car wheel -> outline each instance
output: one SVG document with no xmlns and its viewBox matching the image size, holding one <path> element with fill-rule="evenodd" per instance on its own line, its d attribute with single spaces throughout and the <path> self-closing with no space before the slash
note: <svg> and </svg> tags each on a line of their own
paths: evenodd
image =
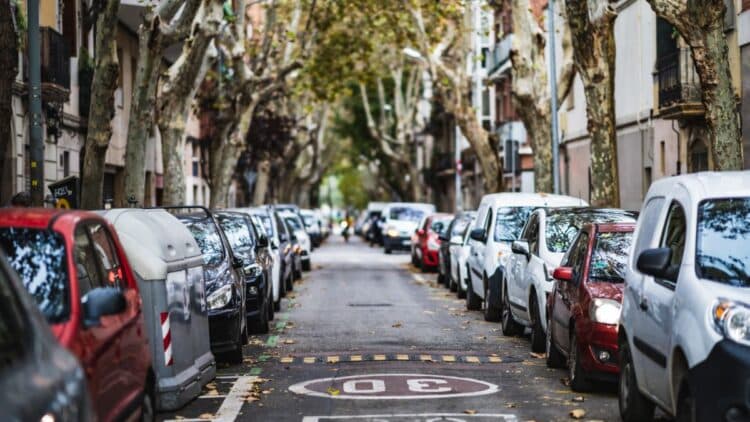
<svg viewBox="0 0 750 422">
<path fill-rule="evenodd" d="M 154 382 L 149 376 L 146 381 L 142 402 L 141 407 L 141 416 L 140 420 L 143 422 L 152 422 L 155 420 L 156 408 L 156 404 L 154 387 Z"/>
<path fill-rule="evenodd" d="M 489 288 L 489 282 L 486 277 L 483 277 L 484 291 L 483 312 L 485 321 L 492 322 L 499 322 L 501 319 L 501 309 L 492 303 L 491 296 Z"/>
<path fill-rule="evenodd" d="M 695 403 L 687 381 L 684 381 L 680 384 L 678 397 L 675 422 L 692 422 L 696 421 L 696 414 Z"/>
<path fill-rule="evenodd" d="M 453 279 L 452 275 L 448 275 L 450 276 L 447 276 L 449 286 L 448 286 L 450 291 L 453 292 L 458 292 L 459 288 L 458 283 Z"/>
<path fill-rule="evenodd" d="M 285 290 L 288 291 L 293 291 L 294 287 L 293 282 L 294 284 L 294 268 L 292 268 L 292 270 L 290 274 L 285 283 Z"/>
<path fill-rule="evenodd" d="M 653 420 L 655 405 L 644 396 L 638 388 L 634 367 L 627 342 L 623 342 L 620 346 L 620 373 L 618 391 L 618 403 L 621 418 L 623 422 L 648 422 Z"/>
<path fill-rule="evenodd" d="M 552 327 L 550 319 L 548 319 L 547 329 L 545 337 L 546 361 L 546 365 L 550 368 L 563 368 L 565 364 L 565 359 L 559 350 L 554 344 L 552 338 Z"/>
<path fill-rule="evenodd" d="M 311 260 L 307 260 L 302 262 L 302 270 L 308 272 L 306 271 L 311 271 Z"/>
<path fill-rule="evenodd" d="M 302 277 L 302 269 L 300 268 L 295 268 L 294 275 L 294 280 L 300 280 Z M 302 267 L 304 265 L 301 261 L 301 263 L 300 267 Z"/>
<path fill-rule="evenodd" d="M 533 352 L 538 353 L 544 352 L 546 348 L 546 334 L 541 323 L 541 312 L 537 300 L 536 293 L 533 293 L 530 301 L 531 317 L 531 348 Z"/>
<path fill-rule="evenodd" d="M 418 267 L 419 267 L 419 265 L 415 252 L 414 248 L 412 246 L 411 251 L 411 262 L 413 266 Z M 387 251 L 386 253 L 388 253 Z"/>
<path fill-rule="evenodd" d="M 506 336 L 515 336 L 520 335 L 523 331 L 523 326 L 516 322 L 512 314 L 509 298 L 507 291 L 507 283 L 504 283 L 502 290 L 502 296 L 503 298 L 501 310 L 502 333 Z"/>
<path fill-rule="evenodd" d="M 591 389 L 590 383 L 586 376 L 585 372 L 582 368 L 579 353 L 579 349 L 577 341 L 577 337 L 573 323 L 569 326 L 571 327 L 570 348 L 568 359 L 568 365 L 570 382 L 570 386 L 573 391 L 580 392 L 585 392 Z"/>
<path fill-rule="evenodd" d="M 387 254 L 391 254 L 392 252 L 392 250 L 390 248 L 386 247 L 384 247 L 384 253 Z"/>
<path fill-rule="evenodd" d="M 482 300 L 474 291 L 471 282 L 471 277 L 468 280 L 467 292 L 466 297 L 466 306 L 467 310 L 480 310 L 482 305 Z"/>
</svg>

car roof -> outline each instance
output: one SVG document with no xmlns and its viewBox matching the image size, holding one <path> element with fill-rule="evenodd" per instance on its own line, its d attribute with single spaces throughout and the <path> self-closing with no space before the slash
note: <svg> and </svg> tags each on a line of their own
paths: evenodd
<svg viewBox="0 0 750 422">
<path fill-rule="evenodd" d="M 73 222 L 85 218 L 94 218 L 102 220 L 104 219 L 92 211 L 56 209 L 50 208 L 14 208 L 0 208 L 0 226 L 11 227 L 46 228 L 55 221 L 63 219 Z"/>
<path fill-rule="evenodd" d="M 540 207 L 551 206 L 566 206 L 570 207 L 579 206 L 586 206 L 589 204 L 582 199 L 570 196 L 540 193 L 496 193 L 485 195 L 481 201 L 481 205 L 489 205 L 494 207 L 501 206 L 513 207 L 524 206 L 536 206 Z"/>
<path fill-rule="evenodd" d="M 675 186 L 681 186 L 685 188 L 693 201 L 697 202 L 703 199 L 714 198 L 739 197 L 750 197 L 750 171 L 728 171 L 726 172 L 705 172 L 688 174 L 661 179 L 654 182 L 649 189 L 648 196 L 666 196 L 673 190 Z"/>
</svg>

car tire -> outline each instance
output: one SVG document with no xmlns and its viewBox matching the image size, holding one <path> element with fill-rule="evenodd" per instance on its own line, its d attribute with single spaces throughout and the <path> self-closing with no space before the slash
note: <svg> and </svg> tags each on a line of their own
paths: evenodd
<svg viewBox="0 0 750 422">
<path fill-rule="evenodd" d="M 490 322 L 499 322 L 501 319 L 501 309 L 494 305 L 490 299 L 491 298 L 489 286 L 489 281 L 486 276 L 483 277 L 484 291 L 484 300 L 482 305 L 483 309 L 484 320 Z"/>
<path fill-rule="evenodd" d="M 307 261 L 302 261 L 302 270 L 306 272 L 312 271 L 311 270 L 312 266 L 311 265 L 311 260 L 308 259 Z"/>
<path fill-rule="evenodd" d="M 504 336 L 517 336 L 523 333 L 523 326 L 516 322 L 512 314 L 509 298 L 507 292 L 507 283 L 504 283 L 502 287 L 502 296 L 503 300 L 501 310 L 501 315 L 502 331 Z"/>
<path fill-rule="evenodd" d="M 258 317 L 252 318 L 247 318 L 247 324 L 249 328 L 249 332 L 253 334 L 267 334 L 270 330 L 270 324 L 268 315 L 267 304 L 266 304 L 259 313 Z"/>
<path fill-rule="evenodd" d="M 543 353 L 546 349 L 546 333 L 543 328 L 541 322 L 541 314 L 539 305 L 537 302 L 537 297 L 535 291 L 531 296 L 530 304 L 531 316 L 531 351 L 537 353 Z"/>
<path fill-rule="evenodd" d="M 586 392 L 591 390 L 591 385 L 581 364 L 579 356 L 579 348 L 577 342 L 577 335 L 575 331 L 574 325 L 571 321 L 570 348 L 568 359 L 568 364 L 570 383 L 571 389 L 576 392 Z"/>
<path fill-rule="evenodd" d="M 453 281 L 453 277 L 449 275 L 450 276 L 447 276 L 448 281 L 448 285 L 449 291 L 454 292 L 458 292 L 459 288 L 458 284 L 454 279 Z"/>
<path fill-rule="evenodd" d="M 281 310 L 281 297 L 284 295 L 280 294 L 279 295 L 279 299 L 275 301 L 274 300 L 273 306 L 274 312 L 280 312 Z M 282 290 L 284 289 L 279 289 Z"/>
<path fill-rule="evenodd" d="M 292 270 L 290 274 L 285 283 L 285 290 L 288 291 L 293 291 L 294 289 L 294 274 L 296 270 L 292 267 Z"/>
<path fill-rule="evenodd" d="M 392 250 L 389 248 L 388 247 L 384 247 L 384 253 L 388 255 L 392 254 Z"/>
<path fill-rule="evenodd" d="M 552 368 L 557 369 L 564 368 L 565 364 L 565 358 L 554 343 L 552 339 L 552 327 L 550 319 L 548 319 L 547 329 L 545 337 L 546 360 L 546 364 L 548 368 Z"/>
<path fill-rule="evenodd" d="M 466 299 L 466 306 L 467 310 L 471 310 L 472 311 L 476 310 L 480 310 L 482 305 L 482 300 L 474 291 L 471 282 L 471 278 L 469 278 L 468 281 Z"/>
<path fill-rule="evenodd" d="M 302 268 L 295 268 L 294 275 L 294 281 L 301 280 L 302 276 Z M 300 267 L 301 267 L 305 264 L 301 262 L 301 263 Z"/>
<path fill-rule="evenodd" d="M 146 380 L 144 390 L 141 406 L 141 414 L 140 421 L 145 422 L 154 422 L 156 413 L 155 382 L 150 375 Z"/>
<path fill-rule="evenodd" d="M 653 421 L 655 405 L 646 397 L 642 394 L 638 388 L 634 366 L 627 342 L 623 342 L 620 346 L 619 350 L 620 358 L 620 375 L 618 384 L 618 403 L 620 415 L 623 422 L 648 422 Z"/>
<path fill-rule="evenodd" d="M 692 422 L 697 421 L 695 405 L 695 401 L 687 381 L 683 380 L 680 385 L 679 389 L 676 413 L 675 422 Z"/>
</svg>

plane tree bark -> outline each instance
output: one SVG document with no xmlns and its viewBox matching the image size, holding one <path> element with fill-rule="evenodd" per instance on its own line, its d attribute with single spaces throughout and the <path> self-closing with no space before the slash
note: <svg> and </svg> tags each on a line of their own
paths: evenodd
<svg viewBox="0 0 750 422">
<path fill-rule="evenodd" d="M 93 79 L 91 89 L 91 107 L 89 112 L 87 134 L 84 147 L 84 161 L 82 169 L 81 184 L 86 187 L 81 193 L 81 208 L 86 209 L 98 209 L 103 208 L 103 184 L 106 153 L 108 148 L 112 133 L 111 121 L 114 115 L 114 93 L 117 87 L 119 72 L 116 37 L 118 17 L 119 0 L 108 0 L 98 15 L 97 20 L 95 41 L 96 53 Z"/>
<path fill-rule="evenodd" d="M 5 204 L 11 197 L 15 178 L 12 173 L 12 145 L 13 141 L 12 130 L 12 122 L 13 114 L 12 110 L 13 86 L 18 70 L 18 35 L 15 30 L 14 19 L 14 8 L 11 0 L 0 0 L 0 51 L 4 51 L 0 56 L 0 176 L 5 182 L 0 190 L 0 200 Z"/>
<path fill-rule="evenodd" d="M 701 84 L 702 100 L 705 110 L 705 117 L 711 139 L 711 151 L 715 170 L 740 170 L 743 166 L 743 153 L 741 131 L 737 114 L 737 100 L 730 70 L 729 47 L 724 29 L 724 20 L 726 9 L 724 0 L 647 0 L 656 14 L 673 25 L 690 48 L 691 53 Z"/>
<path fill-rule="evenodd" d="M 565 5 L 573 43 L 574 61 L 584 86 L 588 123 L 587 127 L 590 138 L 592 183 L 591 192 L 591 203 L 595 206 L 620 207 L 617 151 L 617 139 L 615 105 L 615 68 L 616 48 L 614 36 L 614 25 L 617 15 L 614 3 L 607 0 L 566 0 Z"/>
</svg>

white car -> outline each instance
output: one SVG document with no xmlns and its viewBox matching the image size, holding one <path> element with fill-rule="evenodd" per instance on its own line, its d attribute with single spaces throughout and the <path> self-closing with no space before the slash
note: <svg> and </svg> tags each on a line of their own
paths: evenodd
<svg viewBox="0 0 750 422">
<path fill-rule="evenodd" d="M 287 224 L 293 234 L 293 237 L 299 246 L 300 250 L 296 251 L 300 258 L 301 264 L 301 270 L 306 271 L 311 271 L 311 261 L 312 243 L 310 237 L 305 229 L 304 223 L 298 213 L 296 213 L 289 211 L 281 211 L 279 214 Z"/>
<path fill-rule="evenodd" d="M 280 311 L 281 307 L 281 299 L 284 295 L 285 291 L 285 283 L 283 279 L 282 269 L 282 259 L 278 251 L 278 241 L 275 239 L 272 221 L 267 209 L 261 208 L 240 208 L 231 210 L 249 214 L 253 219 L 258 228 L 262 228 L 269 240 L 269 246 L 272 252 L 271 254 L 272 260 L 271 270 L 272 292 L 274 311 Z"/>
<path fill-rule="evenodd" d="M 625 289 L 619 327 L 620 378 L 619 393 L 620 414 L 625 422 L 653 420 L 655 405 L 679 421 L 745 421 L 750 419 L 750 237 L 750 172 L 740 172 L 702 173 L 679 176 L 656 181 L 648 191 L 637 226 L 625 275 Z"/>
<path fill-rule="evenodd" d="M 485 321 L 499 321 L 501 317 L 501 284 L 506 263 L 511 253 L 511 243 L 518 238 L 526 221 L 533 210 L 542 207 L 562 207 L 587 206 L 586 202 L 578 198 L 567 196 L 531 193 L 497 193 L 483 196 L 477 212 L 477 218 L 472 225 L 469 242 L 470 254 L 467 260 L 469 272 L 466 302 L 467 309 L 474 310 L 483 309 Z"/>
<path fill-rule="evenodd" d="M 539 208 L 531 214 L 518 240 L 514 241 L 511 246 L 512 253 L 507 264 L 502 287 L 502 331 L 507 336 L 522 334 L 526 326 L 531 328 L 531 347 L 534 352 L 541 353 L 545 351 L 547 323 L 546 312 L 548 295 L 552 292 L 554 285 L 553 272 L 560 264 L 561 260 L 583 225 L 587 223 L 636 223 L 637 213 L 615 209 L 577 208 Z"/>
<path fill-rule="evenodd" d="M 476 212 L 470 211 L 461 214 L 457 217 L 451 227 L 450 237 L 449 256 L 450 260 L 449 269 L 449 278 L 448 283 L 451 291 L 456 291 L 458 298 L 465 298 L 467 286 L 467 260 L 470 250 L 468 243 L 469 235 L 469 230 L 476 216 Z"/>
<path fill-rule="evenodd" d="M 421 203 L 390 203 L 382 210 L 383 228 L 383 235 L 384 253 L 389 254 L 394 250 L 400 249 L 411 250 L 411 238 L 423 217 L 435 213 L 436 209 L 433 204 Z"/>
</svg>

